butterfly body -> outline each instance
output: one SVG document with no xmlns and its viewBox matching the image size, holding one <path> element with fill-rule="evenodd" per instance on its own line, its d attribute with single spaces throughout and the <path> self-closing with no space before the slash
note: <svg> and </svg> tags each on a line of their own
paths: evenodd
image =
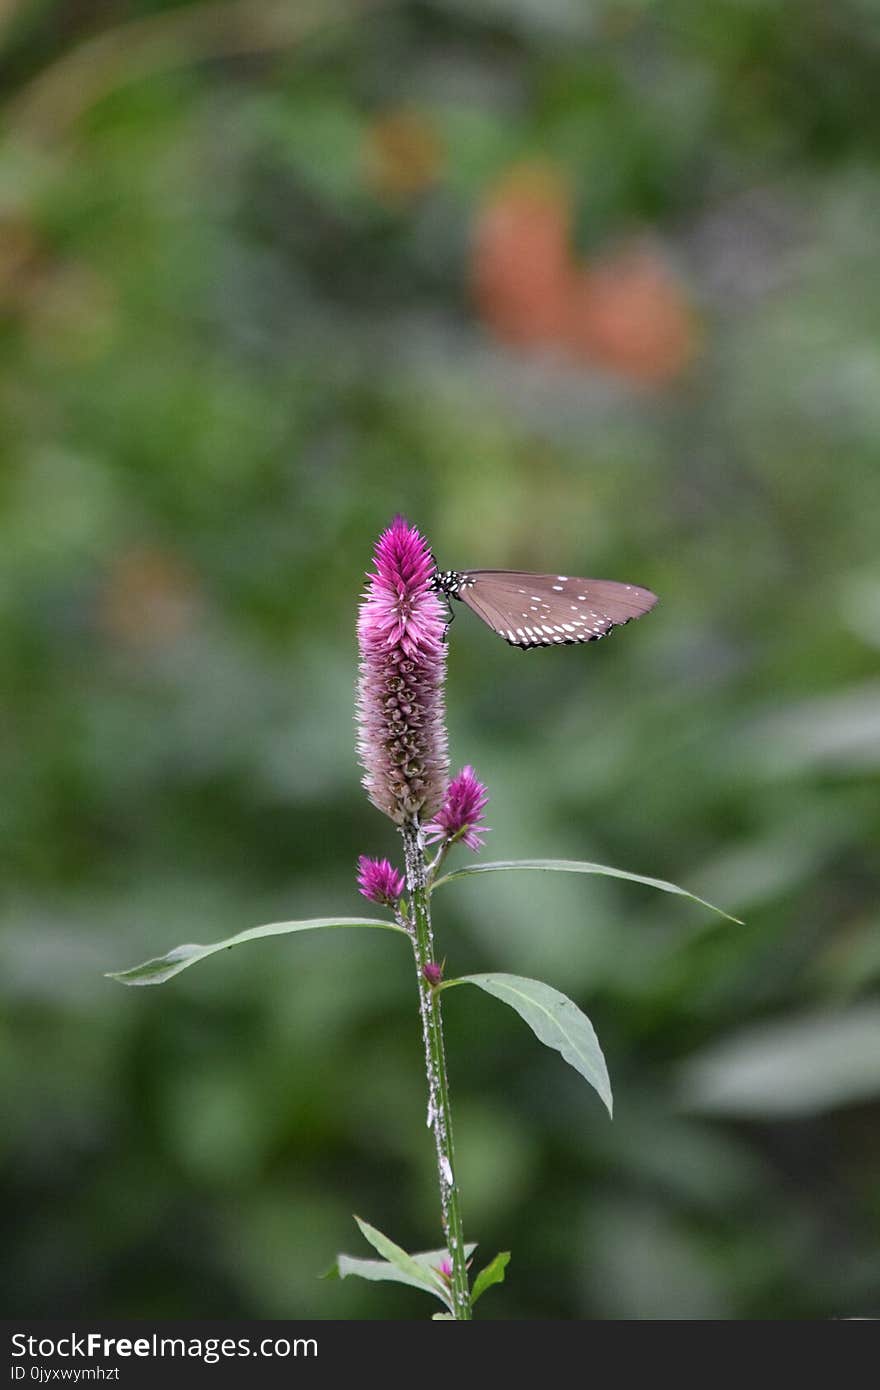
<svg viewBox="0 0 880 1390">
<path fill-rule="evenodd" d="M 505 570 L 438 571 L 432 579 L 432 587 L 447 598 L 460 600 L 509 644 L 524 649 L 546 646 L 577 644 L 598 640 L 614 629 L 647 613 L 657 603 L 657 596 L 645 588 L 613 581 Z"/>
</svg>

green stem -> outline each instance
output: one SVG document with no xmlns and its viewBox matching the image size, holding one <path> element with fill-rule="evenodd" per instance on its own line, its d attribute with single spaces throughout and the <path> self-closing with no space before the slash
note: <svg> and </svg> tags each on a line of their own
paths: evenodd
<svg viewBox="0 0 880 1390">
<path fill-rule="evenodd" d="M 405 853 L 407 882 L 413 931 L 412 940 L 416 965 L 428 1087 L 428 1125 L 433 1131 L 436 1149 L 443 1227 L 452 1266 L 451 1285 L 454 1315 L 457 1320 L 470 1320 L 471 1314 L 466 1256 L 459 1191 L 456 1177 L 452 1125 L 440 1003 L 439 997 L 425 977 L 423 967 L 435 960 L 426 873 L 424 844 L 418 822 L 414 820 L 402 826 Z"/>
<path fill-rule="evenodd" d="M 429 894 L 432 890 L 434 882 L 450 850 L 463 836 L 466 826 L 450 837 L 443 840 L 433 861 L 426 865 L 426 881 Z"/>
</svg>

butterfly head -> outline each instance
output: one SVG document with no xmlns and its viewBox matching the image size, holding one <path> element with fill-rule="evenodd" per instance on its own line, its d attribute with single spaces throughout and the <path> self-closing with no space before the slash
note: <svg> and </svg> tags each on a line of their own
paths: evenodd
<svg viewBox="0 0 880 1390">
<path fill-rule="evenodd" d="M 468 575 L 454 571 L 442 571 L 438 569 L 433 576 L 430 582 L 430 587 L 448 598 L 460 598 L 462 589 L 470 585 L 474 582 Z"/>
</svg>

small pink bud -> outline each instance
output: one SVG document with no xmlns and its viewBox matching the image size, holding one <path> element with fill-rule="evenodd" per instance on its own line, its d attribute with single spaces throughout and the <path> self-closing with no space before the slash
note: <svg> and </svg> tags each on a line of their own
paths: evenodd
<svg viewBox="0 0 880 1390">
<path fill-rule="evenodd" d="M 434 988 L 438 986 L 443 980 L 443 969 L 442 965 L 432 962 L 427 962 L 422 968 L 422 973 L 427 982 Z"/>
</svg>

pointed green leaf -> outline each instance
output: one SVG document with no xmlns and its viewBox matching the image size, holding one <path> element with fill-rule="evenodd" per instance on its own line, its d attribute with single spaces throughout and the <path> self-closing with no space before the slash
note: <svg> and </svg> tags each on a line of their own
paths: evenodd
<svg viewBox="0 0 880 1390">
<path fill-rule="evenodd" d="M 206 945 L 187 944 L 176 947 L 165 955 L 120 972 L 108 972 L 106 977 L 128 985 L 150 985 L 163 983 L 198 961 L 218 952 L 237 946 L 251 940 L 327 927 L 377 927 L 406 934 L 403 928 L 394 923 L 378 919 L 332 917 L 268 924 L 249 929 L 222 941 Z"/>
<path fill-rule="evenodd" d="M 475 1280 L 471 1296 L 471 1305 L 473 1306 L 485 1291 L 493 1285 L 504 1282 L 506 1268 L 511 1258 L 510 1251 L 497 1254 L 491 1262 L 480 1271 Z"/>
<path fill-rule="evenodd" d="M 670 882 L 599 864 L 583 861 L 546 859 L 526 859 L 468 865 L 444 875 L 435 881 L 431 891 L 448 882 L 467 876 L 509 870 L 533 870 L 603 875 L 638 883 L 687 898 L 732 922 L 742 925 L 741 920 L 683 888 Z"/>
<path fill-rule="evenodd" d="M 372 1281 L 391 1281 L 415 1287 L 424 1288 L 424 1282 L 385 1260 L 362 1259 L 340 1254 L 329 1270 L 322 1277 L 328 1279 L 343 1279 L 350 1276 L 356 1276 Z M 426 1271 L 437 1271 L 442 1261 L 450 1259 L 446 1248 L 412 1254 L 410 1258 Z M 476 1243 L 469 1243 L 466 1247 L 467 1258 L 471 1256 L 476 1247 Z M 431 1292 L 436 1292 L 432 1286 Z"/>
<path fill-rule="evenodd" d="M 604 1058 L 592 1024 L 573 1001 L 552 987 L 542 982 L 504 973 L 493 973 L 467 976 L 445 982 L 437 992 L 465 983 L 473 984 L 506 1003 L 516 1011 L 532 1029 L 540 1041 L 553 1048 L 593 1086 L 612 1115 L 613 1104 L 610 1083 Z"/>
<path fill-rule="evenodd" d="M 455 1320 L 453 1314 L 449 1313 L 436 1313 L 432 1316 L 432 1320 Z"/>
<path fill-rule="evenodd" d="M 866 1000 L 847 1008 L 826 1009 L 752 1025 L 709 1046 L 689 1059 L 680 1075 L 680 1095 L 686 1107 L 704 1113 L 736 1117 L 778 1119 L 822 1114 L 844 1105 L 875 1100 L 880 1094 L 880 1003 Z"/>
<path fill-rule="evenodd" d="M 424 1289 L 442 1300 L 447 1307 L 451 1307 L 449 1290 L 438 1270 L 420 1262 L 379 1231 L 355 1215 L 354 1219 L 365 1238 L 403 1278 L 398 1280 Z M 439 1259 L 447 1258 L 444 1251 Z"/>
</svg>

